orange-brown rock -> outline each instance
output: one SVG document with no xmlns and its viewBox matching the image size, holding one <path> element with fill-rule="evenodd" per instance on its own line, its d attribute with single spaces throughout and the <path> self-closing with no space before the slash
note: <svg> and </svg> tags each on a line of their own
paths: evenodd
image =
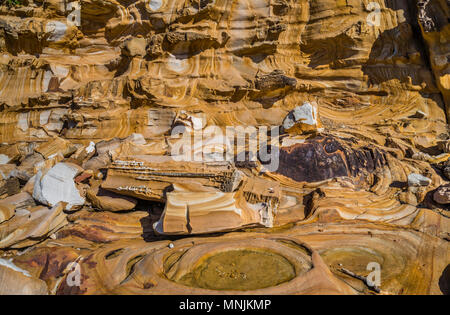
<svg viewBox="0 0 450 315">
<path fill-rule="evenodd" d="M 95 185 L 87 191 L 87 199 L 91 202 L 92 206 L 98 209 L 108 211 L 125 211 L 134 209 L 137 203 L 137 200 L 131 197 L 127 196 L 119 195 L 99 187 L 99 185 Z"/>
<path fill-rule="evenodd" d="M 187 183 L 197 184 L 201 186 L 212 187 L 219 189 L 224 192 L 233 192 L 240 183 L 242 177 L 239 171 L 234 168 L 230 163 L 226 162 L 213 163 L 176 161 L 171 156 L 155 156 L 150 155 L 146 156 L 127 157 L 122 160 L 116 160 L 108 170 L 108 178 L 102 183 L 102 188 L 121 194 L 147 200 L 153 200 L 160 201 L 164 199 L 164 194 L 171 184 L 178 183 L 182 184 Z"/>
<path fill-rule="evenodd" d="M 449 248 L 448 187 L 450 178 L 449 7 L 448 0 L 306 0 L 298 1 L 276 0 L 178 0 L 94 1 L 70 2 L 42 1 L 1 2 L 0 16 L 0 294 L 296 294 L 449 294 Z M 370 283 L 372 266 L 381 268 L 380 283 Z M 227 131 L 244 130 L 243 135 L 229 135 Z M 73 282 L 73 271 L 80 274 L 79 284 Z M 270 155 L 273 168 L 264 158 Z"/>
<path fill-rule="evenodd" d="M 28 272 L 19 268 L 10 262 L 0 258 L 0 278 L 2 285 L 0 289 L 0 295 L 48 295 L 48 289 L 45 282 L 28 274 Z"/>
</svg>

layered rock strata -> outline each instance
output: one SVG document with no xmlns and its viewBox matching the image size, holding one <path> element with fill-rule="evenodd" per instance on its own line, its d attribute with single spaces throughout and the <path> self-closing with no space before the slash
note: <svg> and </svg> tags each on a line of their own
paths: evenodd
<svg viewBox="0 0 450 315">
<path fill-rule="evenodd" d="M 204 0 L 48 1 L 1 2 L 0 13 L 0 294 L 449 294 L 449 205 L 450 155 L 448 119 L 450 115 L 449 82 L 449 3 L 445 0 L 300 0 Z M 379 282 L 372 283 L 373 270 L 379 270 Z"/>
</svg>

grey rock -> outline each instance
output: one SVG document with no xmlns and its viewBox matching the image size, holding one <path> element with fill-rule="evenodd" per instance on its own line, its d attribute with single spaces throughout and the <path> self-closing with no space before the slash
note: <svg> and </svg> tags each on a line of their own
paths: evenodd
<svg viewBox="0 0 450 315">
<path fill-rule="evenodd" d="M 413 173 L 408 176 L 408 186 L 411 187 L 416 187 L 427 186 L 431 184 L 431 179 L 428 178 L 422 175 L 414 173 Z"/>
</svg>

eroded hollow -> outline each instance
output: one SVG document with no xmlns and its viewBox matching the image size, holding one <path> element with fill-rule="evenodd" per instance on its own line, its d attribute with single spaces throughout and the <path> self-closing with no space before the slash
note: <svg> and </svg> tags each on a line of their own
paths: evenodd
<svg viewBox="0 0 450 315">
<path fill-rule="evenodd" d="M 252 250 L 245 249 L 241 250 L 234 250 L 218 253 L 205 259 L 190 272 L 175 282 L 190 286 L 215 290 L 236 290 L 243 291 L 259 289 L 275 286 L 293 279 L 296 275 L 295 267 L 289 260 L 278 254 L 268 251 L 250 249 Z"/>
</svg>

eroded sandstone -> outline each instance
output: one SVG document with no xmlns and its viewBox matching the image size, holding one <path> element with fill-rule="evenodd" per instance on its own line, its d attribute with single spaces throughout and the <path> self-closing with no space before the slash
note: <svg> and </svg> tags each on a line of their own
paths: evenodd
<svg viewBox="0 0 450 315">
<path fill-rule="evenodd" d="M 0 8 L 0 294 L 448 294 L 449 217 L 448 188 L 450 177 L 448 118 L 450 114 L 449 73 L 449 3 L 444 0 L 374 0 L 380 10 L 371 9 L 367 1 L 300 0 L 214 1 L 155 0 L 80 2 L 80 21 L 70 3 L 53 0 Z M 367 281 L 369 264 L 378 264 L 382 271 L 381 283 L 372 286 Z M 75 267 L 81 273 L 80 285 L 74 285 L 71 277 Z"/>
</svg>

